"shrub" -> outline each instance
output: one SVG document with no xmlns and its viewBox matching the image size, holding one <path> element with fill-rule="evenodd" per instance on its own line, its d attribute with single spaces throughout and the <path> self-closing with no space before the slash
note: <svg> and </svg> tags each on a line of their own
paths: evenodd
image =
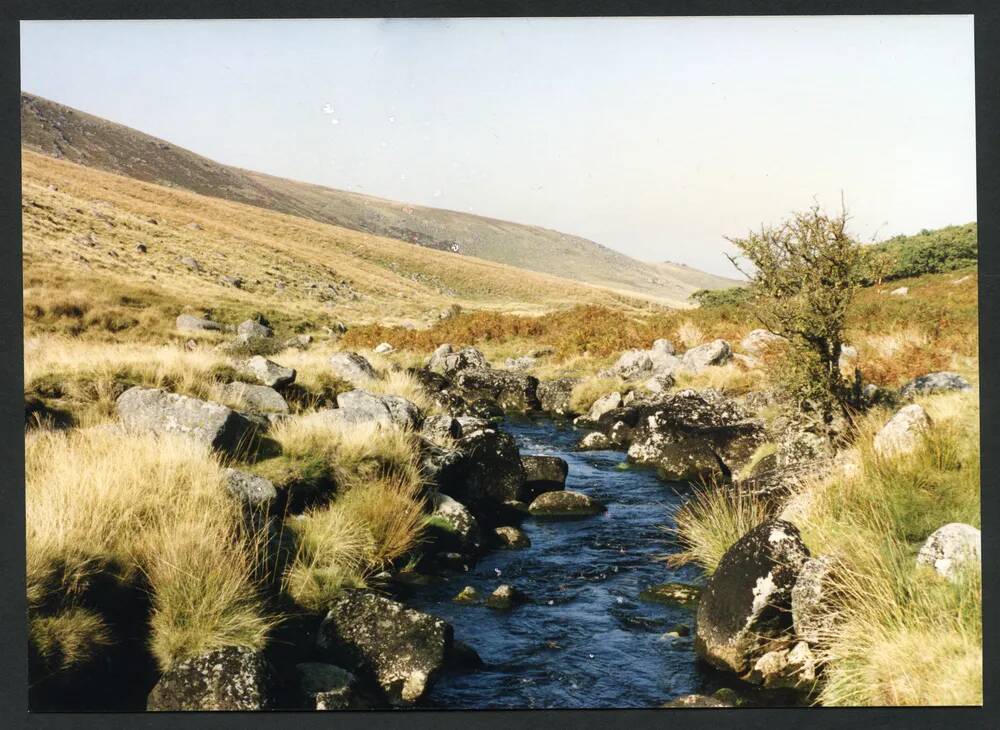
<svg viewBox="0 0 1000 730">
<path fill-rule="evenodd" d="M 749 290 L 745 287 L 731 287 L 731 288 L 708 290 L 697 290 L 689 298 L 704 308 L 716 307 L 738 307 L 746 304 L 749 298 Z"/>
<path fill-rule="evenodd" d="M 865 249 L 870 262 L 882 258 L 888 262 L 882 277 L 886 281 L 935 273 L 941 273 L 975 267 L 978 261 L 978 228 L 976 222 L 960 226 L 951 226 L 933 231 L 924 230 L 913 236 L 898 236 Z M 871 276 L 868 281 L 873 284 L 877 277 Z"/>
</svg>

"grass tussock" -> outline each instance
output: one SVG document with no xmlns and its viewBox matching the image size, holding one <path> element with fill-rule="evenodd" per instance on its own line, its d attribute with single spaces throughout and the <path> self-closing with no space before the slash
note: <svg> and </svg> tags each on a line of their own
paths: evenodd
<svg viewBox="0 0 1000 730">
<path fill-rule="evenodd" d="M 95 659 L 99 652 L 113 643 L 111 631 L 103 617 L 95 611 L 84 607 L 71 605 L 51 615 L 34 615 L 29 618 L 29 640 L 33 648 L 48 667 L 64 671 L 87 663 Z"/>
</svg>

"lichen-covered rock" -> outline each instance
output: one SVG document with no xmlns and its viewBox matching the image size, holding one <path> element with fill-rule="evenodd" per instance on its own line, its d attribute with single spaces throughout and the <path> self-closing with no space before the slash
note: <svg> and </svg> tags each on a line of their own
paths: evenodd
<svg viewBox="0 0 1000 730">
<path fill-rule="evenodd" d="M 242 414 L 222 405 L 168 392 L 162 389 L 136 386 L 124 392 L 117 400 L 117 410 L 124 426 L 130 430 L 158 433 L 174 433 L 183 435 L 222 452 L 233 453 L 249 445 L 257 435 L 260 426 Z"/>
<path fill-rule="evenodd" d="M 358 388 L 363 388 L 373 379 L 377 377 L 374 369 L 367 359 L 355 352 L 339 352 L 333 354 L 329 359 L 330 367 L 336 376 Z"/>
<path fill-rule="evenodd" d="M 284 367 L 259 355 L 250 358 L 242 367 L 242 371 L 251 376 L 261 384 L 272 388 L 281 389 L 293 383 L 296 377 L 296 371 L 291 368 Z"/>
<path fill-rule="evenodd" d="M 282 395 L 273 388 L 263 385 L 256 385 L 240 382 L 232 382 L 223 387 L 223 398 L 241 411 L 245 412 L 263 414 L 273 413 L 284 414 L 289 413 L 289 407 Z"/>
<path fill-rule="evenodd" d="M 460 423 L 456 419 L 449 415 L 435 415 L 425 418 L 421 428 L 421 434 L 426 438 L 436 442 L 445 442 L 459 438 L 462 432 L 462 428 Z"/>
<path fill-rule="evenodd" d="M 537 396 L 538 378 L 528 375 L 482 368 L 463 368 L 454 379 L 453 390 L 466 401 L 471 402 L 482 400 L 494 402 L 506 411 L 511 410 L 525 412 L 539 409 L 540 405 Z"/>
<path fill-rule="evenodd" d="M 670 355 L 675 355 L 675 349 L 673 344 L 670 340 L 659 338 L 654 341 L 651 348 L 652 352 Z"/>
<path fill-rule="evenodd" d="M 741 341 L 741 346 L 744 351 L 752 355 L 762 355 L 767 349 L 778 345 L 782 345 L 788 342 L 786 338 L 764 329 L 755 329 L 748 333 Z"/>
<path fill-rule="evenodd" d="M 456 500 L 442 493 L 434 493 L 431 498 L 432 511 L 431 518 L 435 524 L 453 536 L 455 545 L 459 550 L 468 551 L 475 551 L 479 549 L 481 535 L 478 521 L 466 507 Z"/>
<path fill-rule="evenodd" d="M 526 455 L 521 457 L 522 464 L 525 472 L 525 498 L 532 498 L 544 492 L 564 489 L 569 466 L 566 461 L 560 457 L 540 455 Z"/>
<path fill-rule="evenodd" d="M 248 319 L 237 326 L 237 334 L 255 338 L 268 338 L 273 336 L 273 332 L 270 327 L 254 319 Z"/>
<path fill-rule="evenodd" d="M 969 564 L 981 563 L 981 531 L 971 525 L 960 523 L 950 523 L 943 526 L 930 535 L 921 547 L 916 560 L 918 565 L 926 565 L 932 567 L 938 574 L 951 580 L 957 580 L 963 567 Z"/>
<path fill-rule="evenodd" d="M 695 649 L 699 656 L 717 668 L 742 674 L 750 668 L 764 642 L 787 631 L 791 624 L 791 591 L 802 564 L 809 555 L 796 526 L 781 520 L 771 520 L 749 531 L 726 552 L 702 593 L 698 604 Z"/>
<path fill-rule="evenodd" d="M 411 402 L 401 397 L 389 395 L 378 396 L 359 389 L 337 395 L 337 409 L 324 412 L 329 418 L 351 424 L 372 423 L 388 427 L 392 426 L 408 429 L 418 429 L 422 422 L 422 415 L 417 407 Z"/>
<path fill-rule="evenodd" d="M 232 468 L 226 468 L 225 473 L 228 492 L 242 504 L 248 507 L 266 510 L 274 503 L 278 495 L 276 489 L 271 481 L 263 477 Z"/>
<path fill-rule="evenodd" d="M 450 376 L 467 369 L 489 369 L 489 364 L 482 352 L 474 347 L 468 347 L 455 351 L 451 345 L 446 343 L 438 347 L 432 355 L 427 366 L 432 371 Z"/>
<path fill-rule="evenodd" d="M 342 668 L 335 665 L 315 662 L 307 662 L 295 665 L 299 696 L 299 705 L 302 709 L 319 711 L 361 709 L 365 707 L 358 690 L 358 683 L 353 674 Z"/>
<path fill-rule="evenodd" d="M 410 705 L 422 698 L 445 665 L 453 644 L 453 628 L 440 618 L 408 608 L 395 601 L 368 591 L 348 590 L 340 594 L 333 602 L 320 627 L 317 642 L 320 652 L 334 662 L 356 673 L 361 672 L 374 678 L 392 705 Z"/>
<path fill-rule="evenodd" d="M 551 519 L 585 517 L 599 514 L 606 511 L 606 507 L 597 500 L 587 495 L 573 491 L 566 490 L 546 492 L 541 494 L 534 499 L 529 506 L 530 515 Z"/>
<path fill-rule="evenodd" d="M 540 381 L 536 390 L 541 410 L 554 415 L 565 416 L 575 415 L 571 403 L 572 391 L 579 382 L 578 378 L 561 378 L 553 380 Z"/>
<path fill-rule="evenodd" d="M 696 604 L 701 590 L 696 586 L 673 582 L 648 587 L 640 592 L 640 599 L 648 602 L 687 606 Z"/>
<path fill-rule="evenodd" d="M 675 383 L 675 378 L 670 374 L 660 374 L 651 377 L 644 381 L 642 387 L 647 391 L 654 394 L 666 393 L 669 389 L 673 387 Z"/>
<path fill-rule="evenodd" d="M 824 555 L 804 560 L 791 592 L 791 605 L 793 625 L 796 637 L 814 646 L 821 644 L 829 635 L 835 622 L 831 578 L 834 562 L 831 556 Z"/>
<path fill-rule="evenodd" d="M 708 367 L 723 365 L 731 359 L 732 351 L 729 343 L 722 339 L 718 339 L 713 341 L 687 350 L 683 355 L 681 364 L 684 369 L 694 372 L 699 372 Z"/>
<path fill-rule="evenodd" d="M 181 314 L 176 319 L 176 329 L 183 331 L 223 331 L 224 328 L 222 324 L 205 318 L 201 318 L 188 314 Z"/>
<path fill-rule="evenodd" d="M 578 449 L 583 450 L 604 450 L 612 448 L 613 445 L 610 439 L 604 433 L 598 432 L 592 432 L 587 434 L 583 437 L 578 445 Z"/>
<path fill-rule="evenodd" d="M 918 395 L 924 395 L 942 392 L 967 390 L 971 389 L 970 383 L 956 372 L 942 371 L 919 376 L 906 384 L 900 389 L 900 395 L 904 398 L 911 398 Z"/>
<path fill-rule="evenodd" d="M 757 660 L 745 679 L 752 683 L 761 685 L 768 689 L 793 689 L 801 691 L 808 691 L 814 686 L 816 679 L 816 660 L 807 643 L 801 640 L 791 648 L 778 649 L 766 653 Z"/>
<path fill-rule="evenodd" d="M 509 584 L 502 584 L 491 593 L 484 602 L 487 607 L 500 610 L 508 610 L 526 601 L 527 597 L 523 593 L 513 586 Z"/>
<path fill-rule="evenodd" d="M 873 446 L 876 453 L 883 456 L 888 456 L 912 452 L 919 444 L 921 435 L 930 425 L 930 420 L 923 408 L 915 403 L 903 407 L 890 419 L 874 437 Z"/>
<path fill-rule="evenodd" d="M 729 478 L 729 470 L 707 441 L 697 438 L 689 438 L 673 444 L 666 439 L 650 438 L 641 442 L 633 442 L 628 451 L 628 458 L 635 463 L 655 466 L 661 478 L 667 481 L 711 483 Z"/>
<path fill-rule="evenodd" d="M 622 406 L 622 398 L 621 393 L 615 391 L 599 398 L 595 400 L 586 416 L 586 420 L 593 422 L 597 422 L 604 415 Z"/>
<path fill-rule="evenodd" d="M 521 549 L 531 547 L 531 542 L 527 535 L 520 529 L 512 526 L 499 526 L 494 529 L 495 542 L 502 548 L 507 549 Z"/>
<path fill-rule="evenodd" d="M 454 603 L 467 604 L 477 603 L 480 599 L 480 593 L 474 586 L 466 586 L 452 599 Z"/>
<path fill-rule="evenodd" d="M 653 367 L 653 361 L 648 352 L 644 350 L 629 350 L 622 353 L 611 369 L 615 374 L 624 379 L 633 379 L 652 371 Z"/>
<path fill-rule="evenodd" d="M 260 653 L 243 647 L 226 647 L 177 664 L 163 674 L 147 698 L 147 711 L 251 711 L 268 709 L 271 703 L 272 671 Z"/>
<path fill-rule="evenodd" d="M 449 493 L 476 510 L 508 501 L 520 499 L 524 485 L 525 475 L 516 441 L 510 434 L 495 428 L 483 428 L 464 433 L 455 446 L 463 456 L 459 465 L 460 476 L 453 484 L 448 486 Z"/>
</svg>

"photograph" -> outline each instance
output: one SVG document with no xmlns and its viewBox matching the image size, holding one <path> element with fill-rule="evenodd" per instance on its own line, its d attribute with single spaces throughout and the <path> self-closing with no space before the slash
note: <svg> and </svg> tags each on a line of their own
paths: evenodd
<svg viewBox="0 0 1000 730">
<path fill-rule="evenodd" d="M 977 19 L 971 14 L 528 17 L 70 19 L 18 21 L 20 70 L 11 69 L 11 111 L 19 77 L 20 173 L 7 169 L 20 198 L 22 313 L 10 315 L 23 329 L 23 554 L 26 583 L 8 582 L 27 610 L 8 660 L 26 666 L 29 713 L 325 712 L 412 713 L 431 710 L 662 710 L 665 723 L 786 709 L 984 706 L 984 654 L 980 466 L 980 260 L 977 206 Z"/>
</svg>

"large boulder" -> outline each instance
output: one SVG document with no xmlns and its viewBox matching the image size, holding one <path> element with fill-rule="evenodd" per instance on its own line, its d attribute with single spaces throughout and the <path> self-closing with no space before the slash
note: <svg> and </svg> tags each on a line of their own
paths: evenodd
<svg viewBox="0 0 1000 730">
<path fill-rule="evenodd" d="M 544 492 L 564 489 L 569 466 L 566 461 L 560 457 L 540 455 L 526 455 L 521 457 L 522 464 L 525 472 L 526 498 L 532 498 Z"/>
<path fill-rule="evenodd" d="M 258 424 L 240 413 L 222 405 L 168 392 L 162 389 L 136 386 L 124 392 L 117 400 L 117 410 L 126 429 L 156 433 L 174 433 L 184 435 L 222 452 L 233 453 L 251 444 L 259 430 Z"/>
<path fill-rule="evenodd" d="M 269 709 L 273 682 L 272 670 L 259 652 L 241 647 L 225 647 L 177 664 L 163 673 L 147 698 L 147 711 L 255 711 Z"/>
<path fill-rule="evenodd" d="M 726 552 L 702 593 L 698 604 L 695 649 L 700 657 L 717 668 L 741 674 L 749 670 L 766 642 L 787 632 L 791 625 L 791 591 L 802 564 L 809 555 L 796 526 L 783 520 L 772 520 L 753 528 Z"/>
<path fill-rule="evenodd" d="M 286 401 L 274 388 L 263 385 L 256 385 L 239 382 L 233 382 L 224 386 L 222 391 L 225 401 L 233 404 L 241 411 L 260 414 L 289 414 L 289 407 Z"/>
<path fill-rule="evenodd" d="M 223 331 L 224 328 L 222 324 L 205 318 L 201 318 L 188 314 L 181 314 L 176 319 L 176 329 L 183 331 Z"/>
<path fill-rule="evenodd" d="M 446 375 L 451 375 L 467 369 L 488 369 L 490 365 L 481 351 L 474 347 L 468 347 L 455 351 L 450 344 L 445 344 L 438 347 L 432 355 L 428 363 L 428 369 Z"/>
<path fill-rule="evenodd" d="M 918 377 L 904 385 L 900 390 L 900 395 L 904 398 L 911 398 L 915 396 L 942 392 L 966 390 L 972 388 L 967 380 L 955 372 L 943 371 L 928 374 Z"/>
<path fill-rule="evenodd" d="M 494 402 L 503 410 L 526 411 L 537 410 L 540 406 L 537 396 L 538 379 L 533 376 L 483 368 L 467 368 L 460 371 L 454 380 L 453 390 L 468 402 L 483 400 Z"/>
<path fill-rule="evenodd" d="M 337 395 L 337 409 L 324 411 L 331 419 L 351 424 L 372 423 L 384 426 L 395 426 L 400 428 L 415 429 L 419 428 L 422 422 L 422 416 L 418 408 L 411 402 L 401 397 L 389 395 L 384 396 L 374 395 L 362 390 L 353 390 Z"/>
<path fill-rule="evenodd" d="M 587 421 L 596 423 L 600 420 L 602 416 L 615 410 L 622 406 L 622 394 L 616 391 L 607 394 L 595 400 L 586 416 Z"/>
<path fill-rule="evenodd" d="M 927 430 L 930 425 L 930 420 L 923 408 L 916 404 L 910 404 L 900 409 L 882 428 L 874 437 L 873 446 L 876 453 L 883 456 L 889 456 L 908 453 L 916 449 L 920 442 L 921 434 Z"/>
<path fill-rule="evenodd" d="M 804 560 L 791 593 L 791 605 L 793 626 L 797 637 L 811 645 L 818 645 L 824 642 L 831 633 L 835 620 L 833 589 L 830 578 L 835 565 L 831 556 L 824 555 Z"/>
<path fill-rule="evenodd" d="M 559 378 L 561 379 L 539 381 L 536 391 L 541 410 L 554 415 L 563 416 L 575 415 L 571 403 L 573 388 L 580 382 L 578 378 Z"/>
<path fill-rule="evenodd" d="M 320 652 L 338 665 L 374 678 L 392 705 L 411 705 L 427 692 L 435 678 L 444 667 L 453 645 L 453 628 L 440 618 L 405 607 L 400 603 L 368 591 L 347 590 L 335 598 L 319 629 L 317 642 Z"/>
<path fill-rule="evenodd" d="M 565 490 L 545 492 L 536 497 L 529 506 L 529 511 L 532 516 L 550 519 L 569 519 L 596 515 L 606 511 L 606 507 L 599 501 L 587 495 L 573 491 Z"/>
<path fill-rule="evenodd" d="M 768 349 L 775 346 L 784 344 L 788 342 L 786 338 L 780 335 L 775 334 L 765 329 L 755 329 L 750 332 L 742 339 L 740 344 L 743 350 L 752 355 L 761 355 Z"/>
<path fill-rule="evenodd" d="M 652 371 L 653 367 L 653 361 L 648 352 L 644 350 L 629 350 L 622 353 L 619 358 L 611 368 L 614 373 L 625 380 L 637 378 Z"/>
<path fill-rule="evenodd" d="M 918 565 L 926 565 L 932 567 L 938 574 L 951 580 L 958 580 L 964 566 L 981 562 L 981 533 L 979 529 L 965 523 L 950 523 L 943 526 L 930 535 L 919 550 L 916 561 Z"/>
<path fill-rule="evenodd" d="M 722 339 L 718 339 L 713 341 L 687 350 L 682 357 L 682 367 L 693 372 L 700 372 L 707 367 L 723 365 L 731 359 L 732 351 L 729 343 Z"/>
<path fill-rule="evenodd" d="M 356 387 L 364 387 L 371 380 L 377 377 L 374 369 L 367 359 L 355 352 L 336 352 L 329 359 L 330 367 L 336 376 Z"/>
<path fill-rule="evenodd" d="M 251 376 L 260 383 L 269 387 L 279 389 L 292 384 L 296 377 L 296 371 L 291 368 L 284 367 L 262 356 L 257 355 L 247 360 L 242 367 L 242 371 Z"/>
<path fill-rule="evenodd" d="M 431 525 L 443 531 L 449 538 L 450 546 L 465 552 L 474 552 L 479 549 L 481 536 L 479 525 L 477 520 L 465 506 L 456 500 L 442 493 L 433 493 L 431 500 Z"/>
<path fill-rule="evenodd" d="M 463 432 L 462 438 L 458 440 L 456 447 L 462 456 L 457 469 L 456 478 L 442 488 L 478 512 L 485 507 L 520 499 L 525 484 L 525 474 L 516 442 L 510 434 L 495 428 L 481 428 Z"/>
<path fill-rule="evenodd" d="M 633 443 L 628 450 L 628 458 L 635 463 L 655 466 L 661 478 L 667 481 L 708 483 L 727 479 L 730 475 L 730 471 L 706 440 L 695 437 L 675 443 L 653 439 Z"/>
</svg>

